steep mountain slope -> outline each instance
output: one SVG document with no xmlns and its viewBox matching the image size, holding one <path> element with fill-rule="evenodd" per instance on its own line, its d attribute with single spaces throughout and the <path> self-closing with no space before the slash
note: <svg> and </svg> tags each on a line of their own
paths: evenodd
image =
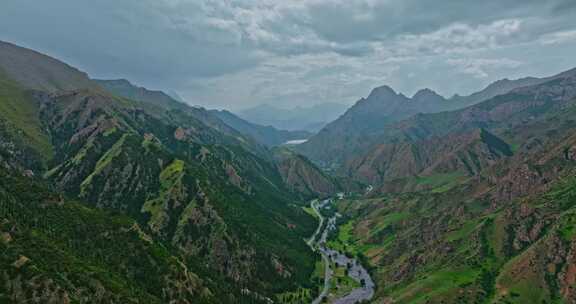
<svg viewBox="0 0 576 304">
<path fill-rule="evenodd" d="M 435 113 L 460 109 L 511 91 L 517 88 L 543 83 L 562 76 L 559 75 L 547 78 L 525 78 L 517 80 L 503 80 L 495 82 L 483 90 L 468 96 L 457 96 L 447 99 L 428 89 L 419 90 L 411 99 L 396 92 L 389 87 L 385 86 L 374 89 L 368 97 L 360 100 L 341 117 L 329 124 L 304 144 L 298 146 L 296 150 L 300 152 L 325 168 L 337 169 L 357 154 L 364 152 L 373 145 L 379 143 L 375 138 L 392 124 L 408 118 L 419 113 Z"/>
<path fill-rule="evenodd" d="M 175 109 L 188 110 L 188 107 L 183 103 L 174 99 L 168 95 L 161 91 L 149 90 L 145 88 L 136 86 L 125 79 L 119 79 L 115 80 L 93 80 L 108 91 L 119 96 L 124 97 L 128 99 L 135 100 L 159 106 L 166 109 Z"/>
<path fill-rule="evenodd" d="M 455 96 L 451 98 L 456 108 L 452 108 L 455 109 L 472 105 L 492 98 L 499 95 L 505 94 L 513 90 L 518 88 L 540 84 L 552 79 L 549 78 L 543 78 L 528 77 L 514 80 L 506 79 L 499 80 L 489 85 L 485 89 L 467 96 Z"/>
<path fill-rule="evenodd" d="M 0 168 L 0 252 L 0 271 L 2 278 L 0 286 L 0 301 L 8 303 L 68 303 L 72 302 L 81 303 L 164 303 L 168 302 L 189 303 L 208 303 L 226 301 L 226 297 L 217 292 L 215 282 L 205 282 L 185 266 L 177 256 L 172 256 L 165 247 L 144 233 L 136 222 L 126 217 L 92 209 L 74 202 L 67 201 L 59 195 L 47 190 L 46 186 L 35 180 L 21 176 Z"/>
<path fill-rule="evenodd" d="M 109 92 L 115 95 L 144 103 L 142 106 L 148 109 L 150 113 L 154 113 L 162 119 L 170 121 L 175 124 L 186 125 L 191 121 L 195 122 L 193 126 L 195 129 L 209 127 L 221 133 L 217 136 L 213 136 L 213 140 L 217 139 L 223 144 L 239 145 L 256 154 L 265 158 L 269 158 L 269 152 L 262 146 L 264 143 L 255 142 L 255 139 L 224 122 L 216 115 L 212 112 L 200 107 L 195 107 L 189 106 L 182 102 L 176 100 L 161 91 L 155 91 L 136 86 L 126 80 L 97 80 L 97 83 Z"/>
<path fill-rule="evenodd" d="M 22 48 L 6 42 L 0 41 L 0 65 L 5 76 L 17 82 L 25 88 L 32 89 L 51 91 L 84 88 L 98 90 L 98 86 L 90 80 L 86 74 L 55 59 L 26 48 Z"/>
<path fill-rule="evenodd" d="M 456 172 L 469 176 L 475 175 L 488 165 L 501 157 L 510 157 L 513 151 L 512 146 L 524 141 L 517 136 L 525 133 L 520 129 L 548 117 L 563 114 L 566 108 L 571 106 L 576 93 L 576 69 L 561 74 L 553 79 L 538 85 L 520 88 L 461 110 L 431 114 L 420 114 L 406 120 L 391 125 L 370 141 L 379 143 L 346 164 L 346 175 L 380 186 L 383 181 L 415 175 L 429 175 Z M 478 143 L 474 138 L 479 138 L 484 147 L 469 145 Z M 474 135 L 480 127 L 483 131 Z"/>
<path fill-rule="evenodd" d="M 512 156 L 511 148 L 507 143 L 484 129 L 477 129 L 470 131 L 442 137 L 433 137 L 420 141 L 402 140 L 379 145 L 361 157 L 354 159 L 346 165 L 347 176 L 362 182 L 375 185 L 381 185 L 386 182 L 401 179 L 406 179 L 402 181 L 395 181 L 397 187 L 401 184 L 411 183 L 415 186 L 426 187 L 425 183 L 419 184 L 416 176 L 423 178 L 434 178 L 438 179 L 441 175 L 450 174 L 454 177 L 461 176 L 474 176 L 487 167 L 493 164 L 499 159 Z"/>
<path fill-rule="evenodd" d="M 337 181 L 323 172 L 307 159 L 286 148 L 277 148 L 273 150 L 275 160 L 279 168 L 282 177 L 286 186 L 294 192 L 303 196 L 308 199 L 320 197 L 325 197 L 334 196 L 340 188 Z"/>
<path fill-rule="evenodd" d="M 372 267 L 379 288 L 377 298 L 381 301 L 399 303 L 525 303 L 563 301 L 570 304 L 574 301 L 573 284 L 570 278 L 573 272 L 573 250 L 576 240 L 572 232 L 574 228 L 574 178 L 568 178 L 561 181 L 547 194 L 527 199 L 501 203 L 493 210 L 489 203 L 473 196 L 457 199 L 463 193 L 452 192 L 448 194 L 427 193 L 393 196 L 366 201 L 340 202 L 340 211 L 355 219 L 346 224 L 353 230 L 339 233 L 349 235 L 347 243 L 340 243 L 344 250 L 363 256 Z"/>
<path fill-rule="evenodd" d="M 273 127 L 269 126 L 266 127 L 246 121 L 228 111 L 224 110 L 218 111 L 217 109 L 209 112 L 211 113 L 219 118 L 224 122 L 241 133 L 245 135 L 253 138 L 260 143 L 270 147 L 281 145 L 291 140 L 297 140 L 308 139 L 312 134 L 306 131 L 293 131 L 279 130 Z"/>
<path fill-rule="evenodd" d="M 23 89 L 15 82 L 7 78 L 0 70 L 0 132 L 2 140 L 0 144 L 4 151 L 4 155 L 0 155 L 0 161 L 10 159 L 14 162 L 18 161 L 22 165 L 34 168 L 42 167 L 41 160 L 45 161 L 51 157 L 52 153 L 52 149 L 49 137 L 45 134 L 43 126 L 39 118 L 39 104 L 33 96 L 33 94 Z"/>
<path fill-rule="evenodd" d="M 358 200 L 345 200 L 338 204 L 340 211 L 347 216 L 345 225 L 331 241 L 337 248 L 362 257 L 371 266 L 379 287 L 376 302 L 395 303 L 573 303 L 576 298 L 573 288 L 575 235 L 574 231 L 576 152 L 576 71 L 572 70 L 544 83 L 518 89 L 462 110 L 435 114 L 422 114 L 397 124 L 378 139 L 388 144 L 411 145 L 402 152 L 426 168 L 416 176 L 384 182 L 384 186 L 371 192 L 368 197 Z M 395 171 L 401 174 L 413 168 L 408 166 Z M 398 167 L 406 160 L 393 160 Z M 467 161 L 469 166 L 458 166 Z M 387 152 L 380 155 L 396 155 Z"/>
<path fill-rule="evenodd" d="M 396 92 L 389 87 L 383 86 L 373 90 L 368 97 L 359 101 L 337 120 L 329 124 L 307 142 L 296 147 L 297 150 L 323 166 L 328 168 L 341 162 L 364 149 L 367 143 L 361 136 L 367 136 L 375 132 L 379 132 L 388 124 L 411 115 L 420 104 L 427 104 L 427 101 L 444 103 L 444 99 L 438 100 L 434 94 L 425 92 L 417 94 L 417 101 L 413 101 L 409 98 Z"/>
<path fill-rule="evenodd" d="M 17 172 L 10 175 L 43 176 L 64 196 L 79 199 L 92 208 L 115 212 L 137 224 L 140 230 L 174 256 L 200 277 L 199 281 L 216 282 L 218 297 L 207 300 L 218 303 L 236 303 L 244 296 L 255 302 L 265 302 L 279 293 L 313 285 L 309 280 L 316 257 L 302 240 L 315 229 L 314 219 L 301 209 L 297 197 L 286 188 L 276 166 L 258 153 L 267 154 L 267 150 L 254 151 L 256 146 L 220 121 L 232 133 L 225 133 L 195 117 L 193 110 L 177 111 L 155 103 L 156 97 L 149 102 L 132 100 L 113 95 L 100 88 L 67 87 L 65 91 L 28 89 L 27 85 L 7 76 L 5 100 L 10 100 L 9 107 L 0 108 L 2 125 L 0 141 L 0 161 Z M 9 220 L 14 227 L 30 228 L 21 216 Z M 132 297 L 135 302 L 153 302 L 143 293 Z M 53 276 L 64 276 L 66 269 L 54 268 Z M 162 301 L 167 297 L 156 292 L 149 296 Z M 28 253 L 37 244 L 22 242 Z M 190 298 L 198 298 L 200 288 L 192 290 Z M 55 83 L 65 82 L 69 76 L 52 79 Z M 85 237 L 70 231 L 72 240 Z M 26 139 L 36 137 L 38 144 L 30 144 Z M 130 279 L 131 273 L 127 271 L 118 274 Z M 118 229 L 104 223 L 102 229 Z M 81 256 L 78 263 L 91 264 Z M 150 270 L 149 276 L 163 276 Z M 2 208 L 11 208 L 2 200 Z M 128 257 L 126 263 L 138 263 Z M 47 70 L 46 75 L 60 75 Z M 21 48 L 14 47 L 16 55 Z M 52 152 L 44 154 L 43 148 Z M 61 221 L 69 222 L 64 216 Z"/>
</svg>

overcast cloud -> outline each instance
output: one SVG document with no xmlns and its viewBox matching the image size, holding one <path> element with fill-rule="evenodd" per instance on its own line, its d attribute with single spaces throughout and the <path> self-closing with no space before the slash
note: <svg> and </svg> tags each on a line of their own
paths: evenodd
<svg viewBox="0 0 576 304">
<path fill-rule="evenodd" d="M 326 102 L 350 103 L 368 94 L 371 88 L 386 84 L 408 95 L 426 86 L 446 96 L 471 93 L 498 79 L 550 75 L 576 66 L 576 0 L 441 0 L 235 0 L 2 0 L 0 4 L 0 39 L 12 42 L 50 54 L 84 70 L 95 78 L 125 78 L 148 88 L 176 91 L 190 103 L 211 107 L 238 109 L 261 103 L 287 106 Z"/>
</svg>

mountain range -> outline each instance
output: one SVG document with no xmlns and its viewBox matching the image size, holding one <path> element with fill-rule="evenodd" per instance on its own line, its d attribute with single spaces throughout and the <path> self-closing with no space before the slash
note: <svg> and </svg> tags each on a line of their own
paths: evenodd
<svg viewBox="0 0 576 304">
<path fill-rule="evenodd" d="M 481 91 L 467 96 L 457 96 L 447 99 L 429 89 L 421 89 L 412 98 L 396 92 L 388 86 L 384 86 L 373 89 L 369 96 L 358 101 L 340 117 L 326 126 L 302 145 L 298 146 L 296 150 L 310 158 L 317 163 L 326 168 L 335 169 L 339 168 L 350 159 L 370 146 L 375 144 L 373 138 L 377 138 L 381 133 L 386 131 L 392 124 L 420 113 L 435 113 L 460 109 L 508 92 L 520 87 L 542 83 L 554 77 L 541 79 L 535 78 L 526 78 L 515 80 L 501 80 L 491 84 Z"/>
<path fill-rule="evenodd" d="M 162 91 L 152 91 L 132 84 L 127 80 L 121 79 L 119 80 L 97 80 L 96 82 L 105 89 L 115 94 L 129 99 L 136 100 L 157 105 L 175 110 L 186 111 L 205 124 L 210 126 L 226 134 L 236 136 L 240 133 L 258 143 L 269 147 L 278 146 L 292 140 L 308 139 L 312 134 L 305 131 L 292 131 L 280 130 L 270 126 L 264 126 L 249 122 L 228 111 L 222 110 L 209 110 L 199 107 L 190 107 L 185 102 L 177 100 Z"/>
<path fill-rule="evenodd" d="M 390 125 L 372 139 L 375 144 L 346 163 L 345 170 L 352 175 L 359 174 L 369 178 L 364 181 L 372 183 L 381 183 L 389 173 L 393 174 L 389 178 L 405 177 L 422 173 L 429 174 L 445 171 L 458 171 L 465 175 L 473 175 L 479 173 L 486 165 L 483 161 L 491 162 L 513 154 L 514 144 L 519 145 L 523 140 L 514 141 L 520 130 L 512 132 L 507 129 L 518 128 L 523 123 L 548 115 L 550 111 L 558 111 L 552 101 L 571 101 L 571 80 L 576 74 L 576 70 L 571 70 L 549 78 L 539 79 L 535 85 L 521 86 L 506 93 L 460 110 L 437 113 L 419 114 L 398 123 Z M 555 100 L 548 100 L 546 94 L 553 95 L 553 83 L 563 82 L 561 95 L 551 97 Z M 389 166 L 397 163 L 391 159 L 401 155 L 403 166 L 396 172 L 403 172 L 398 175 L 391 173 L 395 170 Z M 363 170 L 369 167 L 374 171 L 370 172 Z M 519 84 L 526 84 L 522 80 Z"/>
<path fill-rule="evenodd" d="M 241 114 L 194 107 L 166 93 L 136 86 L 127 80 L 94 80 L 83 72 L 49 56 L 5 42 L 0 42 L 0 303 L 272 303 L 293 304 L 319 302 L 340 303 L 355 291 L 370 291 L 370 303 L 576 303 L 576 68 L 550 77 L 498 81 L 470 96 L 443 97 L 428 88 L 408 97 L 387 86 L 378 87 L 340 115 L 338 106 L 326 105 L 334 110 L 321 119 L 315 114 L 289 123 L 299 127 L 281 129 Z M 376 288 L 366 287 L 365 279 L 354 280 L 355 271 L 366 268 Z M 305 130 L 305 121 L 322 123 L 333 120 L 314 135 Z M 310 138 L 300 145 L 283 145 L 288 141 Z"/>
<path fill-rule="evenodd" d="M 238 116 L 248 121 L 262 125 L 274 127 L 280 129 L 296 131 L 303 130 L 314 133 L 321 129 L 328 123 L 336 119 L 345 112 L 348 106 L 338 103 L 322 103 L 304 107 L 305 106 L 301 106 L 290 109 L 285 109 L 266 104 L 259 105 L 254 107 L 237 112 Z"/>
<path fill-rule="evenodd" d="M 315 229 L 314 219 L 303 210 L 301 196 L 329 195 L 336 187 L 323 185 L 315 194 L 316 185 L 284 173 L 290 166 L 319 172 L 309 161 L 299 166 L 300 158 L 279 167 L 274 153 L 263 144 L 228 125 L 210 111 L 188 106 L 163 93 L 135 87 L 125 80 L 109 81 L 92 80 L 84 73 L 48 56 L 0 41 L 0 209 L 0 258 L 2 279 L 0 301 L 62 303 L 72 302 L 131 303 L 238 303 L 244 301 L 264 303 L 282 293 L 304 288 L 315 291 L 310 279 L 317 258 L 303 240 Z M 307 185 L 305 194 L 290 184 Z"/>
<path fill-rule="evenodd" d="M 361 257 L 372 269 L 372 273 L 379 287 L 374 302 L 383 303 L 573 303 L 576 298 L 573 287 L 575 235 L 574 228 L 576 162 L 573 153 L 576 146 L 576 68 L 548 78 L 521 80 L 515 85 L 506 80 L 505 92 L 498 90 L 498 95 L 480 93 L 475 96 L 492 96 L 487 99 L 459 109 L 433 113 L 420 113 L 380 126 L 365 126 L 361 141 L 370 139 L 370 144 L 357 146 L 337 173 L 370 186 L 369 191 L 360 198 L 350 198 L 338 202 L 338 209 L 344 216 L 340 230 L 328 241 L 331 247 Z M 407 100 L 387 88 L 379 88 L 367 99 L 378 100 L 375 96 L 380 96 L 388 105 Z M 364 99 L 344 116 L 366 115 Z"/>
</svg>

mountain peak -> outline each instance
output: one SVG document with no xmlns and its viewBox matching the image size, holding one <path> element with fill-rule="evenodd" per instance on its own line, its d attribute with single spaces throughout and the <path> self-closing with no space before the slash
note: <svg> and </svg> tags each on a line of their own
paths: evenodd
<svg viewBox="0 0 576 304">
<path fill-rule="evenodd" d="M 552 77 L 553 78 L 566 78 L 570 77 L 571 78 L 576 76 L 576 68 L 575 68 L 568 70 L 557 75 Z"/>
<path fill-rule="evenodd" d="M 122 78 L 120 79 L 93 79 L 96 81 L 100 83 L 106 83 L 114 85 L 122 86 L 126 86 L 135 87 L 129 80 Z"/>
<path fill-rule="evenodd" d="M 436 99 L 438 98 L 442 98 L 442 96 L 441 96 L 434 91 L 428 88 L 426 88 L 418 91 L 412 98 L 412 99 L 417 101 L 424 100 L 422 101 L 429 100 L 432 98 Z"/>
<path fill-rule="evenodd" d="M 366 99 L 377 98 L 378 98 L 390 96 L 397 96 L 397 94 L 390 86 L 384 85 L 373 89 L 368 98 Z"/>
<path fill-rule="evenodd" d="M 0 70 L 2 70 L 3 75 L 19 83 L 28 89 L 43 90 L 54 92 L 62 90 L 70 90 L 83 89 L 98 90 L 98 86 L 89 79 L 87 74 L 59 60 L 44 54 L 6 42 L 0 40 Z"/>
</svg>

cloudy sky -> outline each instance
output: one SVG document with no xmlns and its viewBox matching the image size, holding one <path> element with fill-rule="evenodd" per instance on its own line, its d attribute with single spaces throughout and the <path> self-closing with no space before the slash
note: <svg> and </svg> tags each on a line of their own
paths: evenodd
<svg viewBox="0 0 576 304">
<path fill-rule="evenodd" d="M 576 66 L 576 0 L 240 0 L 2 0 L 0 4 L 0 39 L 12 42 L 50 54 L 86 71 L 94 78 L 126 78 L 137 84 L 150 88 L 176 92 L 191 103 L 211 107 L 238 109 L 264 103 L 285 107 L 326 102 L 352 103 L 359 98 L 368 94 L 371 88 L 386 84 L 409 96 L 422 87 L 428 87 L 446 96 L 470 93 L 497 79 L 550 75 Z"/>
</svg>

